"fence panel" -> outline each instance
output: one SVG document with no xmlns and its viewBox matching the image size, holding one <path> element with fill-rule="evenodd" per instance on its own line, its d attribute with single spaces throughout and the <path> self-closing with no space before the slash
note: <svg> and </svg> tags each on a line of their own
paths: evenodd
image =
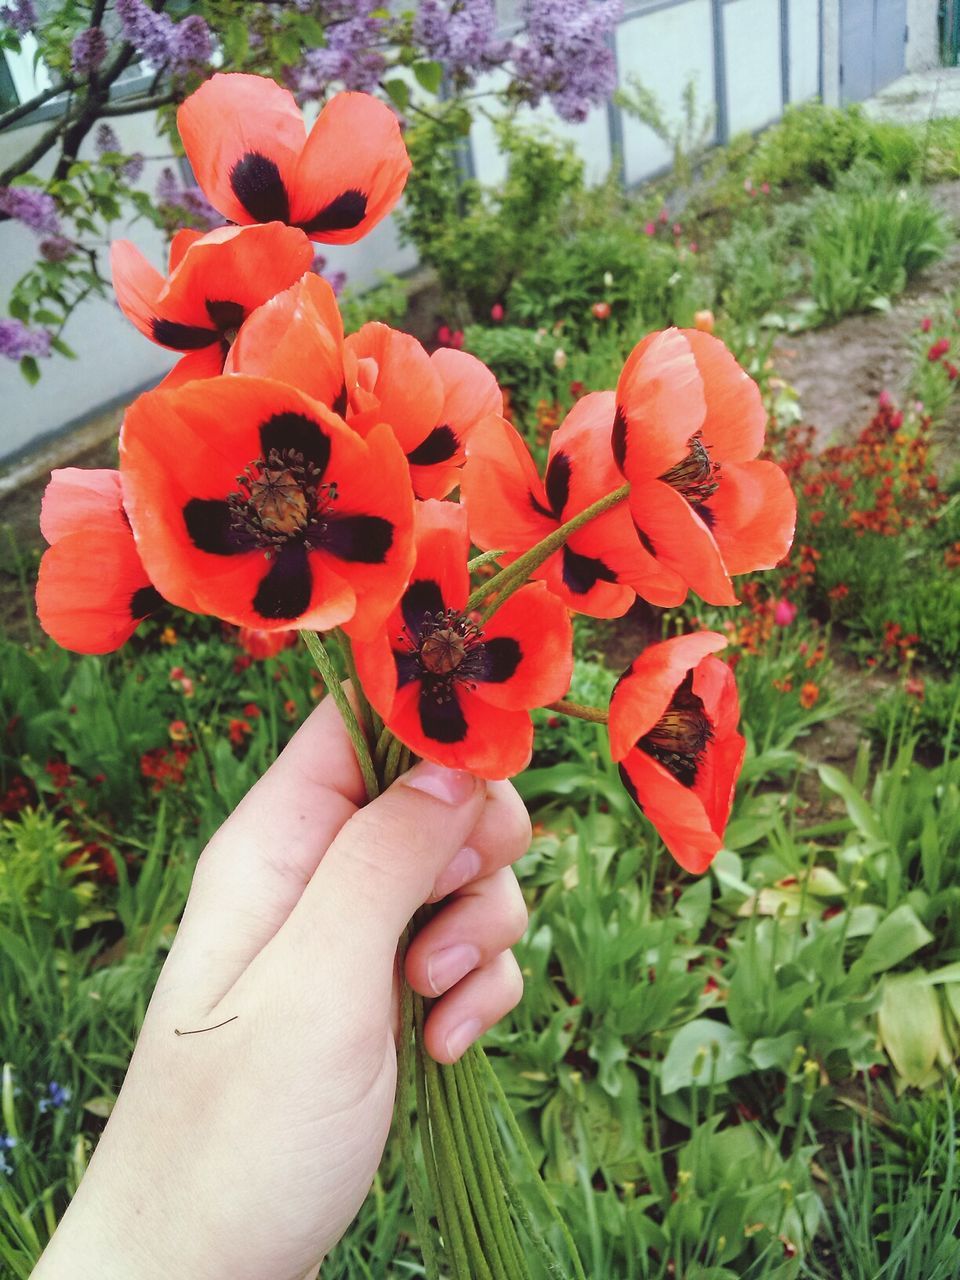
<svg viewBox="0 0 960 1280">
<path fill-rule="evenodd" d="M 754 131 L 776 120 L 782 114 L 782 100 L 780 50 L 780 7 L 774 0 L 728 0 L 722 6 L 726 75 L 727 117 L 730 135 L 745 131 Z"/>
</svg>

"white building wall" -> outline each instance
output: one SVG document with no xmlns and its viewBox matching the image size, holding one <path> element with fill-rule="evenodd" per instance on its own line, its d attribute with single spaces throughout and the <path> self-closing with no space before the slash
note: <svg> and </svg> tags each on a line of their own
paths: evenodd
<svg viewBox="0 0 960 1280">
<path fill-rule="evenodd" d="M 907 11 L 908 37 L 906 51 L 906 71 L 920 71 L 930 69 L 939 65 L 939 39 L 938 20 L 939 0 L 907 0 Z"/>
</svg>

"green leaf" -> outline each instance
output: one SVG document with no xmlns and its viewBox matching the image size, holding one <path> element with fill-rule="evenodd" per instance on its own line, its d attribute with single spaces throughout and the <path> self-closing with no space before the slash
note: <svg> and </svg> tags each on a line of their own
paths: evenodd
<svg viewBox="0 0 960 1280">
<path fill-rule="evenodd" d="M 866 837 L 879 841 L 883 839 L 883 834 L 875 813 L 867 802 L 855 789 L 849 779 L 837 768 L 822 763 L 818 768 L 820 779 L 825 786 L 843 799 L 849 816 L 859 832 Z"/>
<path fill-rule="evenodd" d="M 249 36 L 246 22 L 240 18 L 234 18 L 227 23 L 224 29 L 223 36 L 225 58 L 228 63 L 237 64 L 244 62 L 249 50 Z"/>
<path fill-rule="evenodd" d="M 665 1095 L 697 1083 L 702 1086 L 724 1082 L 750 1072 L 751 1068 L 743 1038 L 727 1024 L 704 1018 L 692 1021 L 681 1028 L 672 1039 L 661 1067 L 661 1089 Z"/>
<path fill-rule="evenodd" d="M 402 79 L 391 79 L 383 83 L 383 88 L 399 111 L 404 111 L 409 104 L 410 96 L 409 85 Z"/>
<path fill-rule="evenodd" d="M 20 361 L 20 370 L 22 375 L 30 386 L 34 385 L 39 381 L 40 375 L 40 370 L 36 358 L 29 356 L 24 356 Z"/>
<path fill-rule="evenodd" d="M 887 977 L 884 982 L 883 997 L 878 1016 L 878 1028 L 882 1044 L 899 1075 L 909 1084 L 920 1086 L 925 1082 L 933 1067 L 943 1043 L 943 1031 L 939 1000 L 936 993 L 919 979 L 922 975 L 909 974 Z"/>
<path fill-rule="evenodd" d="M 414 64 L 412 69 L 419 84 L 429 93 L 436 94 L 440 88 L 443 76 L 443 69 L 441 63 L 434 61 L 422 61 Z"/>
<path fill-rule="evenodd" d="M 934 941 L 933 935 L 929 932 L 909 905 L 903 904 L 889 914 L 879 925 L 866 944 L 854 968 L 873 975 L 893 968 L 915 952 Z"/>
<path fill-rule="evenodd" d="M 800 1041 L 800 1033 L 796 1031 L 789 1031 L 775 1037 L 763 1037 L 754 1041 L 750 1048 L 750 1059 L 759 1070 L 768 1070 L 775 1067 L 786 1073 L 790 1065 Z"/>
<path fill-rule="evenodd" d="M 67 358 L 73 359 L 77 358 L 76 352 L 65 342 L 61 338 L 54 337 L 51 341 L 51 348 Z"/>
</svg>

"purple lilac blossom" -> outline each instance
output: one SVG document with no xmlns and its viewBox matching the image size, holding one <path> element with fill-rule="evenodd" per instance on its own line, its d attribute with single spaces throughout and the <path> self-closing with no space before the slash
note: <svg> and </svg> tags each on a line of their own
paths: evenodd
<svg viewBox="0 0 960 1280">
<path fill-rule="evenodd" d="M 310 270 L 327 281 L 330 285 L 336 298 L 340 296 L 347 281 L 347 273 L 343 270 L 327 272 L 327 259 L 323 254 L 318 252 L 315 256 Z"/>
<path fill-rule="evenodd" d="M 428 56 L 443 63 L 446 70 L 464 86 L 471 85 L 477 72 L 500 65 L 510 55 L 510 44 L 497 39 L 498 22 L 493 0 L 422 0 L 414 20 L 413 39 L 421 45 Z"/>
<path fill-rule="evenodd" d="M 341 82 L 347 90 L 370 92 L 375 90 L 386 67 L 386 60 L 383 54 L 373 46 L 382 33 L 384 19 L 370 15 L 370 0 L 359 0 L 359 14 L 327 28 L 327 46 L 307 51 L 299 65 L 288 73 L 290 84 L 299 101 L 321 97 L 332 82 Z"/>
<path fill-rule="evenodd" d="M 117 0 L 117 11 L 124 39 L 134 46 L 146 61 L 157 67 L 165 65 L 170 59 L 174 25 L 171 19 L 164 14 L 155 12 L 141 0 Z"/>
<path fill-rule="evenodd" d="M 94 146 L 99 156 L 107 153 L 120 153 L 120 142 L 117 134 L 109 124 L 103 122 L 97 128 L 94 141 Z"/>
<path fill-rule="evenodd" d="M 73 253 L 76 245 L 65 236 L 61 235 L 55 235 L 43 239 L 39 245 L 40 256 L 49 262 L 55 263 L 63 261 Z"/>
<path fill-rule="evenodd" d="M 16 360 L 29 356 L 44 358 L 51 354 L 51 334 L 43 329 L 29 329 L 16 319 L 0 319 L 0 355 Z"/>
<path fill-rule="evenodd" d="M 125 180 L 131 183 L 136 183 L 142 175 L 145 163 L 145 159 L 142 153 L 135 152 L 128 157 L 122 167 L 122 174 Z"/>
<path fill-rule="evenodd" d="M 28 34 L 37 24 L 37 14 L 32 0 L 10 0 L 10 2 L 0 6 L 0 22 L 12 28 L 21 36 Z"/>
<path fill-rule="evenodd" d="M 78 33 L 71 44 L 71 69 L 78 74 L 86 74 L 96 69 L 104 61 L 109 49 L 109 43 L 106 36 L 100 27 L 93 27 Z"/>
<path fill-rule="evenodd" d="M 47 193 L 29 187 L 0 187 L 0 211 L 21 222 L 35 232 L 44 235 L 56 235 L 60 233 L 60 224 L 55 200 Z"/>
<path fill-rule="evenodd" d="M 159 205 L 187 213 L 194 221 L 203 225 L 208 229 L 224 225 L 225 220 L 209 203 L 200 188 L 194 185 L 184 186 L 179 182 L 172 168 L 166 166 L 161 172 L 155 190 L 155 198 Z"/>
<path fill-rule="evenodd" d="M 174 67 L 181 70 L 194 66 L 208 64 L 213 52 L 213 44 L 209 28 L 201 16 L 193 13 L 174 26 L 170 48 L 170 60 Z"/>
<path fill-rule="evenodd" d="M 515 62 L 518 77 L 523 83 L 524 96 L 534 104 L 547 95 L 560 116 L 571 123 L 586 120 L 589 109 L 609 96 L 616 88 L 616 68 L 614 54 L 608 40 L 622 14 L 622 0 L 603 0 L 587 6 L 580 0 L 526 0 L 524 8 L 525 42 L 517 48 Z"/>
</svg>

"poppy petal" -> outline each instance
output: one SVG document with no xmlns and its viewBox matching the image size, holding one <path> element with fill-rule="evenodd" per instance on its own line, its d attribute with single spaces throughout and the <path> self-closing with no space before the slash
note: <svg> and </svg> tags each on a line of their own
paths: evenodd
<svg viewBox="0 0 960 1280">
<path fill-rule="evenodd" d="M 121 481 L 119 470 L 72 468 L 53 469 L 42 499 L 40 515 L 40 529 L 48 543 L 54 544 L 67 535 L 91 529 L 99 529 L 126 536 L 132 540 L 129 525 L 123 513 Z"/>
<path fill-rule="evenodd" d="M 793 541 L 796 522 L 796 499 L 785 473 L 772 461 L 759 460 L 723 464 L 719 487 L 705 505 L 710 531 L 720 551 L 727 570 L 731 575 L 775 567 L 786 555 Z"/>
<path fill-rule="evenodd" d="M 149 339 L 156 341 L 153 328 L 156 315 L 156 304 L 165 282 L 163 277 L 129 240 L 118 240 L 111 244 L 110 259 L 113 284 L 118 304 L 126 317 Z"/>
<path fill-rule="evenodd" d="M 713 737 L 706 747 L 697 769 L 693 790 L 703 803 L 712 827 L 719 836 L 723 835 L 733 804 L 736 783 L 742 767 L 746 749 L 746 739 L 735 730 L 739 719 L 739 702 L 734 674 L 724 661 L 708 656 L 694 669 L 692 690 L 703 702 L 705 713 L 713 728 Z"/>
<path fill-rule="evenodd" d="M 244 323 L 227 357 L 224 370 L 272 378 L 297 387 L 343 416 L 346 410 L 345 395 L 342 322 L 333 290 L 327 281 L 312 273 L 257 308 Z"/>
<path fill-rule="evenodd" d="M 224 355 L 223 344 L 217 341 L 201 349 L 184 355 L 163 378 L 156 389 L 170 389 L 181 386 L 188 382 L 218 377 L 224 370 Z"/>
<path fill-rule="evenodd" d="M 467 510 L 470 535 L 476 545 L 485 550 L 504 550 L 519 555 L 555 530 L 558 524 L 550 511 L 546 494 L 526 445 L 514 428 L 503 418 L 489 417 L 475 427 L 466 443 L 467 460 L 461 476 L 462 499 Z"/>
<path fill-rule="evenodd" d="M 36 593 L 37 613 L 44 630 L 62 647 L 81 653 L 106 653 L 117 649 L 129 639 L 142 619 L 163 603 L 143 570 L 129 527 L 121 530 L 90 528 L 62 535 L 42 556 Z"/>
<path fill-rule="evenodd" d="M 662 766 L 640 750 L 633 750 L 621 764 L 621 776 L 628 792 L 657 830 L 674 859 L 687 871 L 696 874 L 706 871 L 722 844 L 722 838 L 713 830 L 702 800 L 694 791 L 685 787 Z"/>
<path fill-rule="evenodd" d="M 202 238 L 204 233 L 200 230 L 189 228 L 181 228 L 173 236 L 170 244 L 168 266 L 168 275 L 172 275 L 180 264 L 188 248 L 194 243 Z"/>
<path fill-rule="evenodd" d="M 727 638 L 716 632 L 705 631 L 678 636 L 647 647 L 620 678 L 611 696 L 609 718 L 609 732 L 611 755 L 614 761 L 623 761 L 633 749 L 638 739 L 651 730 L 665 713 L 678 687 L 691 669 L 696 667 L 707 654 L 715 653 L 728 645 Z"/>
<path fill-rule="evenodd" d="M 683 333 L 675 328 L 649 335 L 632 350 L 619 377 L 616 395 L 616 411 L 612 434 L 613 452 L 618 465 L 628 480 L 635 483 L 662 475 L 687 455 L 690 440 L 703 425 L 706 409 L 702 380 L 689 342 Z"/>
<path fill-rule="evenodd" d="M 216 74 L 186 99 L 177 112 L 177 123 L 186 153 L 198 183 L 210 202 L 226 219 L 239 224 L 290 221 L 290 201 L 297 161 L 307 137 L 303 118 L 291 93 L 268 78 L 240 73 Z"/>
<path fill-rule="evenodd" d="M 738 602 L 721 555 L 708 526 L 681 494 L 668 485 L 655 480 L 633 485 L 630 496 L 630 510 L 644 546 L 661 564 L 675 573 L 708 604 L 731 605 Z"/>
<path fill-rule="evenodd" d="M 363 372 L 366 388 L 374 398 L 369 409 L 348 414 L 349 424 L 363 436 L 377 423 L 389 423 L 406 455 L 424 442 L 438 422 L 443 403 L 443 385 L 422 345 L 414 338 L 379 322 L 370 322 L 345 340 L 345 349 L 355 356 Z"/>
<path fill-rule="evenodd" d="M 452 768 L 464 769 L 486 779 L 500 779 L 520 773 L 529 762 L 532 753 L 533 727 L 528 712 L 495 706 L 461 687 L 457 690 L 455 707 L 430 707 L 422 696 L 420 682 L 415 682 L 398 690 L 389 719 L 390 730 L 422 758 Z M 454 729 L 459 729 L 464 728 L 463 738 L 453 740 Z M 436 738 L 432 733 L 445 735 Z"/>
<path fill-rule="evenodd" d="M 166 321 L 217 329 L 218 334 L 238 329 L 248 314 L 281 291 L 290 287 L 308 271 L 313 260 L 313 248 L 306 236 L 298 229 L 275 222 L 264 225 L 219 228 L 194 241 L 187 249 L 178 267 L 171 275 L 157 300 L 157 314 Z"/>
<path fill-rule="evenodd" d="M 694 330 L 681 330 L 690 346 L 704 387 L 706 411 L 702 427 L 703 443 L 710 448 L 713 460 L 739 462 L 755 458 L 763 445 L 766 426 L 766 413 L 759 388 L 720 340 L 707 333 Z"/>
<path fill-rule="evenodd" d="M 407 455 L 415 491 L 419 498 L 444 498 L 458 484 L 465 457 L 465 444 L 475 426 L 490 415 L 501 415 L 503 407 L 503 396 L 495 377 L 484 364 L 468 353 L 451 348 L 440 348 L 430 355 L 431 366 L 440 375 L 444 397 L 438 423 L 417 449 Z"/>
<path fill-rule="evenodd" d="M 569 543 L 564 549 L 552 556 L 532 575 L 546 584 L 549 590 L 569 608 L 590 617 L 601 618 L 622 617 L 636 600 L 636 593 L 631 587 L 622 585 L 599 572 L 610 573 L 609 566 L 598 558 L 575 555 Z"/>
<path fill-rule="evenodd" d="M 406 183 L 410 162 L 395 113 L 378 99 L 362 93 L 339 93 L 324 106 L 312 128 L 296 164 L 289 220 L 302 228 L 313 239 L 329 243 L 351 244 L 369 232 L 396 204 Z"/>
<path fill-rule="evenodd" d="M 573 667 L 573 630 L 566 607 L 542 582 L 525 585 L 508 598 L 483 626 L 484 649 L 492 648 L 489 670 L 477 676 L 476 697 L 495 706 L 514 710 L 527 709 L 548 704 L 564 696 L 569 688 Z"/>
</svg>

